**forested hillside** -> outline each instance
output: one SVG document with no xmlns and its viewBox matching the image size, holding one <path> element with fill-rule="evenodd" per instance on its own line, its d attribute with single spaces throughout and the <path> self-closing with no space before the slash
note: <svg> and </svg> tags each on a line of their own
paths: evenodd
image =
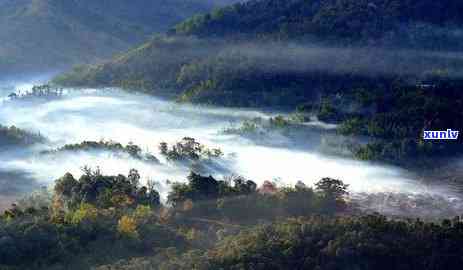
<svg viewBox="0 0 463 270">
<path fill-rule="evenodd" d="M 193 15 L 206 12 L 216 6 L 227 3 L 226 1 L 174 0 L 170 1 L 156 0 L 138 0 L 134 1 L 120 0 L 86 0 L 82 1 L 70 0 L 1 0 L 0 5 L 0 70 L 3 75 L 22 71 L 26 72 L 53 71 L 71 64 L 93 62 L 97 59 L 102 59 L 110 56 L 116 52 L 124 50 L 147 39 L 153 33 L 164 31 L 179 21 Z"/>
<path fill-rule="evenodd" d="M 457 1 L 391 1 L 381 0 L 373 1 L 263 0 L 255 0 L 229 6 L 204 15 L 198 15 L 181 23 L 169 30 L 167 37 L 159 36 L 143 45 L 115 58 L 106 64 L 93 67 L 80 68 L 64 77 L 60 77 L 57 82 L 70 85 L 114 85 L 140 87 L 150 91 L 159 86 L 163 87 L 170 86 L 186 93 L 191 90 L 198 94 L 208 81 L 218 84 L 220 88 L 238 91 L 222 78 L 225 69 L 230 69 L 234 77 L 252 76 L 256 71 L 267 73 L 267 78 L 278 74 L 293 76 L 322 69 L 324 76 L 337 76 L 340 71 L 366 77 L 373 75 L 411 75 L 416 79 L 439 69 L 455 68 L 460 62 L 458 57 L 452 59 L 452 54 L 429 53 L 429 50 L 437 52 L 447 49 L 454 51 L 462 49 L 463 41 L 459 30 L 463 5 Z M 265 68 L 279 66 L 277 70 L 255 70 Z M 200 83 L 189 82 L 192 78 L 199 79 Z M 284 83 L 302 80 L 278 80 Z M 266 92 L 269 87 L 262 87 L 261 92 Z M 271 44 L 266 47 L 260 47 L 264 44 Z M 235 70 L 242 70 L 238 75 Z M 339 48 L 350 48 L 343 51 Z M 213 92 L 227 92 L 217 90 Z"/>
<path fill-rule="evenodd" d="M 463 3 L 453 0 L 436 1 L 426 0 L 409 0 L 405 1 L 395 0 L 329 0 L 325 1 L 315 0 L 268 0 L 266 1 L 251 1 L 221 9 L 203 16 L 197 16 L 182 23 L 175 27 L 172 32 L 182 34 L 204 36 L 266 37 L 299 39 L 303 38 L 320 37 L 334 42 L 347 41 L 356 41 L 363 44 L 401 42 L 397 45 L 433 46 L 432 42 L 442 45 L 451 45 L 441 38 L 458 34 L 458 27 L 462 22 Z M 439 40 L 427 40 L 428 44 L 418 44 L 420 38 L 432 35 L 440 36 Z"/>
<path fill-rule="evenodd" d="M 12 270 L 21 269 L 117 269 L 121 270 L 166 269 L 373 269 L 457 269 L 462 262 L 463 224 L 460 218 L 446 219 L 439 223 L 431 223 L 420 220 L 394 221 L 379 215 L 356 216 L 351 214 L 354 209 L 345 198 L 349 187 L 337 179 L 323 178 L 311 188 L 300 183 L 293 187 L 279 188 L 269 182 L 259 187 L 252 181 L 237 177 L 228 182 L 192 173 L 188 176 L 187 183 L 175 183 L 168 197 L 169 208 L 160 202 L 159 194 L 153 183 L 146 186 L 139 185 L 140 177 L 136 170 L 131 170 L 128 175 L 107 176 L 87 168 L 79 179 L 68 173 L 57 180 L 52 195 L 43 190 L 20 202 L 0 216 L 0 268 Z"/>
<path fill-rule="evenodd" d="M 164 36 L 158 36 L 145 44 L 98 66 L 81 66 L 55 79 L 55 83 L 70 86 L 116 86 L 175 98 L 180 101 L 235 106 L 276 106 L 291 109 L 299 108 L 299 112 L 309 115 L 314 114 L 323 120 L 342 124 L 342 135 L 366 135 L 371 139 L 368 145 L 360 144 L 354 151 L 357 157 L 363 159 L 385 159 L 395 163 L 410 157 L 452 153 L 460 148 L 461 142 L 430 145 L 420 139 L 424 129 L 438 130 L 450 128 L 462 130 L 461 112 L 451 109 L 461 107 L 463 96 L 459 88 L 462 84 L 460 70 L 462 66 L 461 50 L 463 43 L 461 32 L 463 3 L 456 1 L 398 1 L 386 0 L 364 1 L 345 0 L 333 1 L 303 0 L 258 0 L 229 6 L 201 16 L 196 16 L 177 25 Z"/>
</svg>

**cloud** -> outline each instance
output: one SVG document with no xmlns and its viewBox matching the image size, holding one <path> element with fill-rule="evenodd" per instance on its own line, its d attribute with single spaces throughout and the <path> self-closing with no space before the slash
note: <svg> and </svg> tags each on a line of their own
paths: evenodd
<svg viewBox="0 0 463 270">
<path fill-rule="evenodd" d="M 254 60 L 256 68 L 264 71 L 293 72 L 305 72 L 322 71 L 327 73 L 338 74 L 344 73 L 362 76 L 395 75 L 401 75 L 417 77 L 423 77 L 428 72 L 436 70 L 445 70 L 450 77 L 462 77 L 461 69 L 463 65 L 463 53 L 456 51 L 442 51 L 420 50 L 397 48 L 365 47 L 353 47 L 347 48 L 325 47 L 314 44 L 307 44 L 303 45 L 294 43 L 272 42 L 263 44 L 250 42 L 226 47 L 221 52 L 222 57 L 239 56 Z"/>
<path fill-rule="evenodd" d="M 14 196 L 21 195 L 25 193 L 30 192 L 40 187 L 40 186 L 36 179 L 34 179 L 32 175 L 23 171 L 15 170 L 10 170 L 0 169 L 0 196 Z"/>
</svg>

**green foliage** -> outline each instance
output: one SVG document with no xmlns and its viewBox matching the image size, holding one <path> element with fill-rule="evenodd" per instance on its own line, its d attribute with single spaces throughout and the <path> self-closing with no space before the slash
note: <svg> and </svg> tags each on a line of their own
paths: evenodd
<svg viewBox="0 0 463 270">
<path fill-rule="evenodd" d="M 138 205 L 133 214 L 133 217 L 137 220 L 144 220 L 148 218 L 152 214 L 152 210 L 150 206 L 142 205 Z"/>
<path fill-rule="evenodd" d="M 320 120 L 329 122 L 336 121 L 338 117 L 337 118 L 338 113 L 336 110 L 336 108 L 332 105 L 330 101 L 326 99 L 323 99 L 320 105 L 320 109 L 318 115 L 317 115 Z"/>
<path fill-rule="evenodd" d="M 366 43 L 370 40 L 374 39 L 380 42 L 398 43 L 416 45 L 420 42 L 426 42 L 431 44 L 419 44 L 438 47 L 453 44 L 445 41 L 451 38 L 451 34 L 436 30 L 432 27 L 424 29 L 426 25 L 440 25 L 459 24 L 463 20 L 459 12 L 463 9 L 463 5 L 455 0 L 434 1 L 430 0 L 420 1 L 381 0 L 369 1 L 346 0 L 334 1 L 302 0 L 291 1 L 279 0 L 263 0 L 259 1 L 248 1 L 230 6 L 202 16 L 196 16 L 176 26 L 171 32 L 182 35 L 194 35 L 202 37 L 215 37 L 254 38 L 289 39 L 315 37 L 347 43 L 352 42 Z M 407 25 L 411 30 L 403 32 L 402 25 Z M 432 40 L 431 35 L 441 38 L 441 40 Z M 419 37 L 425 37 L 424 41 Z"/>
<path fill-rule="evenodd" d="M 67 174 L 56 181 L 55 192 L 56 199 L 60 201 L 64 209 L 74 209 L 83 203 L 92 204 L 101 207 L 127 207 L 131 208 L 135 207 L 139 204 L 150 205 L 154 207 L 159 206 L 160 202 L 159 192 L 152 190 L 148 190 L 148 188 L 139 186 L 139 182 L 140 176 L 136 170 L 131 170 L 127 177 L 123 175 L 113 176 L 103 176 L 98 170 L 94 171 L 88 168 L 84 168 L 85 174 L 76 181 L 71 174 Z"/>
<path fill-rule="evenodd" d="M 186 38 L 163 36 L 155 36 L 150 41 L 123 54 L 115 57 L 110 62 L 99 65 L 82 67 L 76 68 L 67 73 L 56 77 L 53 82 L 60 85 L 75 87 L 84 86 L 116 86 L 128 89 L 136 89 L 144 91 L 151 92 L 156 88 L 156 93 L 159 95 L 171 96 L 176 93 L 173 86 L 176 86 L 177 77 L 184 64 L 201 58 L 217 50 L 217 42 L 212 42 L 200 40 L 193 38 Z"/>
<path fill-rule="evenodd" d="M 361 135 L 371 137 L 370 141 L 365 144 L 358 144 L 354 152 L 356 157 L 363 160 L 380 160 L 402 164 L 412 159 L 418 162 L 429 159 L 435 156 L 450 156 L 454 153 L 461 151 L 461 139 L 455 142 L 426 142 L 422 140 L 424 130 L 445 130 L 450 127 L 459 131 L 463 126 L 461 111 L 457 109 L 463 102 L 463 96 L 458 89 L 462 82 L 458 80 L 430 81 L 431 87 L 426 88 L 421 84 L 405 87 L 401 86 L 393 88 L 387 91 L 378 91 L 374 94 L 369 94 L 367 102 L 363 97 L 364 102 L 361 108 L 363 114 L 348 117 L 337 130 L 344 135 Z M 353 95 L 362 98 L 367 90 L 353 90 Z M 373 105 L 374 109 L 368 109 Z"/>
<path fill-rule="evenodd" d="M 376 160 L 381 159 L 382 149 L 383 149 L 382 144 L 378 143 L 370 143 L 363 146 L 359 147 L 355 154 L 355 157 L 361 160 Z"/>
<path fill-rule="evenodd" d="M 307 219 L 290 219 L 264 225 L 258 225 L 237 233 L 230 234 L 213 246 L 204 251 L 191 249 L 183 253 L 175 249 L 168 249 L 153 256 L 122 261 L 111 265 L 101 266 L 98 270 L 180 269 L 329 269 L 407 269 L 457 269 L 461 262 L 462 223 L 457 217 L 453 220 L 446 220 L 440 224 L 425 223 L 419 220 L 399 221 L 389 220 L 379 214 L 360 217 L 340 217 L 336 218 L 314 217 Z"/>
<path fill-rule="evenodd" d="M 86 203 L 82 203 L 78 209 L 73 212 L 70 222 L 74 224 L 79 224 L 83 222 L 96 222 L 98 215 L 98 211 L 93 205 Z"/>
<path fill-rule="evenodd" d="M 223 156 L 223 152 L 219 149 L 210 149 L 206 147 L 198 142 L 194 138 L 188 137 L 184 137 L 182 140 L 173 145 L 169 148 L 168 144 L 164 142 L 160 143 L 159 147 L 161 154 L 165 156 L 169 161 L 198 161 L 202 159 L 218 158 Z"/>
<path fill-rule="evenodd" d="M 118 222 L 118 231 L 121 235 L 129 237 L 138 238 L 139 236 L 137 229 L 137 226 L 136 221 L 134 218 L 127 216 L 122 216 L 120 220 Z"/>
<path fill-rule="evenodd" d="M 44 154 L 56 154 L 60 152 L 67 151 L 73 152 L 78 151 L 110 151 L 117 154 L 123 153 L 127 153 L 131 157 L 135 159 L 158 163 L 160 162 L 155 156 L 149 153 L 143 153 L 141 148 L 137 145 L 130 142 L 128 145 L 124 146 L 122 144 L 112 141 L 107 141 L 101 140 L 99 141 L 84 141 L 78 144 L 68 144 L 55 150 L 41 152 Z"/>
<path fill-rule="evenodd" d="M 216 199 L 219 194 L 219 182 L 210 176 L 208 177 L 204 177 L 193 172 L 191 172 L 187 179 L 189 180 L 188 184 L 183 184 L 177 183 L 172 186 L 172 191 L 168 197 L 168 202 L 175 206 L 179 205 L 187 200 L 192 200 L 194 201 L 199 200 Z"/>
<path fill-rule="evenodd" d="M 381 216 L 366 216 L 358 218 L 339 218 L 335 219 L 315 218 L 307 220 L 291 220 L 277 223 L 267 226 L 259 226 L 249 231 L 227 238 L 207 253 L 205 259 L 209 266 L 203 269 L 233 269 L 252 265 L 259 269 L 324 269 L 328 268 L 341 269 L 446 269 L 457 267 L 461 262 L 459 255 L 462 251 L 458 242 L 462 241 L 461 222 L 457 221 L 449 226 L 424 223 L 420 221 L 401 222 L 397 221 L 389 221 Z M 440 248 L 448 244 L 444 251 Z"/>
<path fill-rule="evenodd" d="M 346 205 L 344 197 L 347 193 L 347 186 L 338 180 L 325 178 L 316 184 L 317 192 L 299 182 L 294 188 L 290 187 L 280 188 L 271 183 L 264 183 L 258 190 L 255 183 L 240 177 L 234 178 L 230 181 L 219 181 L 211 177 L 205 177 L 192 173 L 188 177 L 189 183 L 177 183 L 172 186 L 172 190 L 168 196 L 168 202 L 177 209 L 187 218 L 195 218 L 202 217 L 210 219 L 224 219 L 238 223 L 253 224 L 258 220 L 275 220 L 276 218 L 296 216 L 308 216 L 315 213 L 322 214 L 332 214 L 345 209 Z"/>
<path fill-rule="evenodd" d="M 270 193 L 264 192 L 265 188 L 262 187 L 257 190 L 246 195 L 235 195 L 231 194 L 225 197 L 221 198 L 217 201 L 217 207 L 221 215 L 227 220 L 244 224 L 256 224 L 256 221 L 275 220 L 287 217 L 308 216 L 317 213 L 332 213 L 332 209 L 327 209 L 319 203 L 321 199 L 314 191 L 313 189 L 308 187 L 301 183 L 293 187 L 278 188 L 274 187 L 274 192 Z"/>
<path fill-rule="evenodd" d="M 11 145 L 28 145 L 36 143 L 42 143 L 47 140 L 40 134 L 35 134 L 18 128 L 14 126 L 7 127 L 0 125 L 0 147 Z"/>
<path fill-rule="evenodd" d="M 361 119 L 356 117 L 357 118 L 351 118 L 344 121 L 340 125 L 337 130 L 340 134 L 345 135 L 358 135 L 363 134 L 364 124 Z"/>
<path fill-rule="evenodd" d="M 225 134 L 236 134 L 241 135 L 250 134 L 254 134 L 258 133 L 261 129 L 262 119 L 260 118 L 255 118 L 257 119 L 247 120 L 243 121 L 240 126 L 236 127 L 235 128 L 234 126 L 225 128 L 221 131 Z"/>
<path fill-rule="evenodd" d="M 277 131 L 288 132 L 295 128 L 297 124 L 299 124 L 305 120 L 299 115 L 293 114 L 294 115 L 286 116 L 278 115 L 274 117 L 270 117 L 267 121 L 259 117 L 250 120 L 246 120 L 242 122 L 239 126 L 233 126 L 225 128 L 221 132 L 225 134 L 250 135 L 264 135 L 270 131 Z"/>
<path fill-rule="evenodd" d="M 172 229 L 161 224 L 156 214 L 160 206 L 159 195 L 156 190 L 138 186 L 139 174 L 133 169 L 128 176 L 103 176 L 98 172 L 86 168 L 85 173 L 79 180 L 75 180 L 71 174 L 67 174 L 57 181 L 53 196 L 53 202 L 31 205 L 33 201 L 23 202 L 7 211 L 0 218 L 0 269 L 7 269 L 64 269 L 87 269 L 100 264 L 112 262 L 117 259 L 146 254 L 154 248 L 164 248 L 174 245 L 182 249 L 186 241 Z M 131 204 L 125 206 L 119 202 L 122 196 Z M 100 196 L 110 194 L 111 196 Z"/>
<path fill-rule="evenodd" d="M 56 182 L 54 203 L 47 208 L 32 210 L 13 208 L 0 217 L 0 268 L 5 269 L 84 269 L 95 267 L 99 269 L 239 269 L 252 266 L 258 269 L 300 269 L 304 268 L 363 269 L 433 269 L 452 269 L 461 263 L 463 235 L 463 225 L 458 216 L 452 220 L 443 220 L 441 224 L 428 223 L 418 220 L 390 220 L 378 215 L 348 217 L 344 210 L 348 205 L 344 198 L 347 193 L 347 186 L 341 180 L 322 178 L 312 189 L 300 182 L 293 187 L 278 188 L 273 183 L 266 183 L 258 189 L 254 182 L 237 177 L 222 181 L 192 173 L 188 178 L 188 184 L 175 184 L 168 198 L 175 206 L 170 209 L 135 201 L 131 207 L 106 204 L 107 197 L 96 196 L 97 200 L 89 200 L 90 190 L 114 190 L 112 197 L 119 196 L 124 189 L 127 197 L 131 197 L 140 177 L 132 170 L 128 176 L 103 176 L 99 172 L 86 169 L 86 173 L 77 181 L 69 173 Z M 73 207 L 64 208 L 55 202 L 61 199 L 82 197 L 82 183 L 94 185 L 84 192 L 85 198 Z M 54 216 L 57 210 L 64 211 L 66 218 L 58 219 Z M 101 183 L 113 183 L 109 187 Z"/>
</svg>

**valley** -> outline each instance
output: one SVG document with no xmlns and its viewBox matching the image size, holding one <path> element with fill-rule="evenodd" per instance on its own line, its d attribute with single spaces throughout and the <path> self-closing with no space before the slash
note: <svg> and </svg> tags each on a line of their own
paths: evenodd
<svg viewBox="0 0 463 270">
<path fill-rule="evenodd" d="M 239 270 L 282 270 L 303 269 L 326 270 L 437 270 L 460 269 L 463 262 L 463 71 L 463 2 L 453 0 L 65 0 L 0 0 L 0 270 Z"/>
<path fill-rule="evenodd" d="M 333 130 L 311 121 L 292 126 L 262 130 L 261 134 L 231 133 L 230 129 L 248 121 L 266 122 L 285 112 L 223 108 L 215 106 L 177 104 L 170 101 L 135 93 L 109 88 L 105 89 L 64 89 L 62 98 L 40 97 L 29 99 L 4 99 L 0 115 L 0 121 L 8 126 L 16 126 L 47 138 L 45 142 L 6 148 L 0 154 L 2 158 L 2 170 L 18 171 L 28 176 L 23 181 L 31 181 L 29 191 L 40 185 L 52 186 L 55 179 L 69 172 L 77 176 L 84 167 L 99 168 L 103 173 L 112 175 L 125 174 L 131 169 L 136 169 L 140 172 L 142 182 L 155 179 L 162 197 L 165 201 L 172 182 L 183 182 L 193 166 L 169 162 L 158 153 L 160 142 L 174 143 L 186 137 L 194 138 L 206 146 L 220 149 L 224 154 L 215 166 L 207 167 L 198 172 L 220 178 L 238 175 L 251 179 L 260 185 L 269 180 L 283 187 L 296 184 L 299 180 L 310 186 L 323 177 L 342 179 L 349 187 L 354 199 L 363 205 L 362 196 L 374 201 L 365 210 L 401 215 L 400 210 L 424 218 L 433 218 L 457 215 L 461 209 L 461 196 L 458 190 L 432 180 L 422 181 L 417 173 L 399 167 L 356 160 L 352 158 L 327 154 L 321 145 L 322 137 L 335 134 Z M 69 144 L 100 140 L 112 141 L 126 145 L 131 143 L 161 160 L 161 164 L 151 164 L 127 155 L 118 155 L 110 150 L 98 149 L 87 151 L 70 150 L 50 155 L 42 153 Z M 400 208 L 412 206 L 435 198 L 436 205 L 413 206 L 422 212 Z M 24 182 L 20 180 L 11 182 L 12 187 L 24 188 Z M 387 198 L 397 203 L 396 209 L 386 209 L 393 205 Z M 7 190 L 1 192 L 8 196 Z M 436 208 L 431 211 L 427 206 Z M 78 126 L 87 128 L 74 129 Z M 20 196 L 26 193 L 16 193 Z"/>
</svg>

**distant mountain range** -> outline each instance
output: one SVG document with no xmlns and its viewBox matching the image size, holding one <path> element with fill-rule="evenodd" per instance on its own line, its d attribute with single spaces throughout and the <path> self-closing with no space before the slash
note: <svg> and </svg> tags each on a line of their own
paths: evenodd
<svg viewBox="0 0 463 270">
<path fill-rule="evenodd" d="M 0 71 L 3 75 L 7 73 L 51 70 L 77 63 L 91 63 L 98 59 L 106 58 L 119 51 L 124 50 L 147 39 L 152 34 L 164 31 L 181 20 L 196 14 L 208 11 L 218 6 L 230 3 L 228 0 L 93 0 L 0 0 Z"/>
</svg>

